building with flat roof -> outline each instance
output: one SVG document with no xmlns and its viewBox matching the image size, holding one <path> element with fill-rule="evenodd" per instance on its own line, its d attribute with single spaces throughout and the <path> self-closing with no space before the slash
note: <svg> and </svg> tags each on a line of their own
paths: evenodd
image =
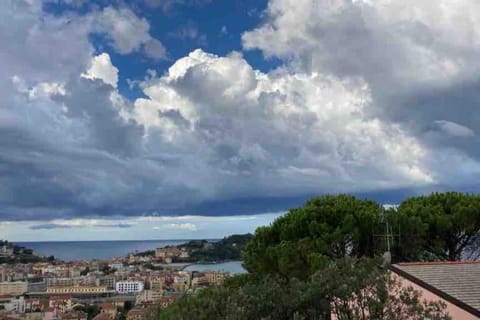
<svg viewBox="0 0 480 320">
<path fill-rule="evenodd" d="M 120 281 L 115 283 L 116 291 L 119 293 L 125 294 L 130 293 L 138 293 L 143 291 L 144 289 L 144 285 L 142 282 L 138 281 Z"/>
<path fill-rule="evenodd" d="M 47 287 L 47 293 L 52 294 L 93 294 L 104 293 L 108 291 L 106 286 L 83 286 L 76 285 L 72 286 L 55 286 Z"/>
<path fill-rule="evenodd" d="M 0 282 L 0 295 L 20 295 L 26 293 L 28 289 L 28 283 L 23 281 L 18 281 L 14 282 Z"/>
</svg>

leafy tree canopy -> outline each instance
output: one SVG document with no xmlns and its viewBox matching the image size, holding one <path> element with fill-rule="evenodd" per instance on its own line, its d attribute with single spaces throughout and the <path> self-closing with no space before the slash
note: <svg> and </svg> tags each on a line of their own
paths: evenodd
<svg viewBox="0 0 480 320">
<path fill-rule="evenodd" d="M 408 199 L 401 203 L 397 212 L 391 215 L 391 219 L 398 227 L 401 238 L 394 250 L 394 255 L 401 257 L 407 261 L 436 260 L 463 260 L 479 258 L 480 232 L 480 196 L 455 192 L 435 193 L 428 196 L 421 196 Z"/>
<path fill-rule="evenodd" d="M 416 290 L 401 286 L 397 279 L 380 267 L 382 263 L 378 259 L 386 249 L 386 233 L 389 237 L 394 261 L 455 260 L 478 258 L 477 254 L 480 243 L 480 196 L 453 192 L 410 198 L 401 203 L 398 208 L 387 210 L 374 201 L 359 199 L 349 195 L 323 196 L 308 201 L 305 206 L 291 210 L 268 226 L 258 228 L 253 237 L 243 248 L 244 264 L 250 274 L 230 278 L 224 285 L 207 289 L 195 296 L 186 296 L 164 310 L 156 309 L 153 313 L 155 320 L 190 319 L 194 320 L 213 319 L 241 320 L 274 319 L 284 320 L 329 319 L 332 313 L 340 320 L 396 319 L 426 319 L 443 320 L 449 318 L 442 303 L 425 301 Z"/>
<path fill-rule="evenodd" d="M 450 319 L 445 310 L 445 305 L 439 302 L 424 302 L 419 293 L 413 289 L 401 287 L 398 281 L 389 277 L 385 270 L 379 269 L 377 260 L 367 259 L 345 258 L 339 259 L 318 271 L 308 280 L 304 281 L 297 279 L 286 280 L 276 276 L 257 277 L 253 275 L 240 276 L 228 281 L 222 286 L 209 288 L 194 296 L 185 296 L 166 309 L 156 309 L 152 311 L 152 319 L 167 320 L 209 320 L 213 319 L 232 320 L 299 320 L 303 319 L 326 320 L 333 314 L 340 320 L 365 320 L 369 319 L 386 320 L 420 319 L 445 320 Z"/>
<path fill-rule="evenodd" d="M 258 228 L 253 238 L 244 248 L 244 262 L 248 271 L 261 274 L 277 274 L 287 277 L 306 278 L 330 259 L 341 258 L 348 256 L 362 256 L 373 257 L 382 249 L 375 245 L 375 235 L 382 231 L 381 217 L 383 212 L 382 206 L 370 200 L 360 200 L 352 196 L 344 195 L 325 196 L 309 200 L 304 207 L 290 210 L 286 215 L 277 219 L 269 226 Z"/>
</svg>

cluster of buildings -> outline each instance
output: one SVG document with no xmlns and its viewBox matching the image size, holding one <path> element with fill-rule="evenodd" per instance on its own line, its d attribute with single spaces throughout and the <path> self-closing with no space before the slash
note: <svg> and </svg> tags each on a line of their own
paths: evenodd
<svg viewBox="0 0 480 320">
<path fill-rule="evenodd" d="M 23 264 L 0 264 L 0 320 L 25 319 L 49 319 L 53 320 L 68 319 L 88 319 L 87 310 L 96 310 L 95 320 L 115 320 L 122 314 L 128 319 L 143 319 L 150 306 L 167 306 L 184 294 L 193 294 L 205 287 L 221 284 L 230 274 L 217 271 L 193 272 L 181 271 L 182 266 L 165 268 L 163 267 L 177 257 L 188 257 L 187 251 L 168 247 L 167 250 L 157 249 L 155 257 L 136 256 L 132 255 L 107 261 L 85 261 L 65 263 L 58 261 Z"/>
<path fill-rule="evenodd" d="M 163 262 L 168 264 L 178 260 L 187 259 L 189 258 L 189 254 L 187 250 L 184 248 L 170 247 L 167 247 L 163 248 L 157 248 L 155 252 L 155 259 L 158 261 Z"/>
<path fill-rule="evenodd" d="M 12 257 L 14 254 L 14 250 L 13 246 L 12 246 L 7 243 L 2 243 L 4 242 L 0 243 L 0 257 L 9 258 L 7 257 Z"/>
</svg>

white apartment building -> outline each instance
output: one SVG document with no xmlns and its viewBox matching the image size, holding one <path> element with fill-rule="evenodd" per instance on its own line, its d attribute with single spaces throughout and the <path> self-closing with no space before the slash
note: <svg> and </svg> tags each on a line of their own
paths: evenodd
<svg viewBox="0 0 480 320">
<path fill-rule="evenodd" d="M 130 293 L 138 293 L 143 291 L 144 289 L 144 285 L 142 282 L 138 281 L 120 281 L 115 283 L 116 292 L 125 294 Z"/>
</svg>

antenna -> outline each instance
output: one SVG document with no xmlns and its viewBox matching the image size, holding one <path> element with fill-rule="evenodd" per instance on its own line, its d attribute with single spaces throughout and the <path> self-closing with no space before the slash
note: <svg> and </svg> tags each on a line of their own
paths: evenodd
<svg viewBox="0 0 480 320">
<path fill-rule="evenodd" d="M 385 219 L 386 223 L 386 238 L 387 246 L 387 250 L 388 252 L 392 251 L 390 249 L 390 231 L 389 229 L 388 218 Z M 393 242 L 393 239 L 392 240 Z"/>
<path fill-rule="evenodd" d="M 393 234 L 393 229 L 391 225 L 388 220 L 388 215 L 384 213 L 381 218 L 381 222 L 385 223 L 385 234 L 374 234 L 374 237 L 380 237 L 385 239 L 387 250 L 383 255 L 383 267 L 388 267 L 391 263 L 391 247 L 394 246 L 395 238 L 396 237 L 398 238 L 398 242 L 400 242 L 400 227 L 398 234 Z"/>
</svg>

